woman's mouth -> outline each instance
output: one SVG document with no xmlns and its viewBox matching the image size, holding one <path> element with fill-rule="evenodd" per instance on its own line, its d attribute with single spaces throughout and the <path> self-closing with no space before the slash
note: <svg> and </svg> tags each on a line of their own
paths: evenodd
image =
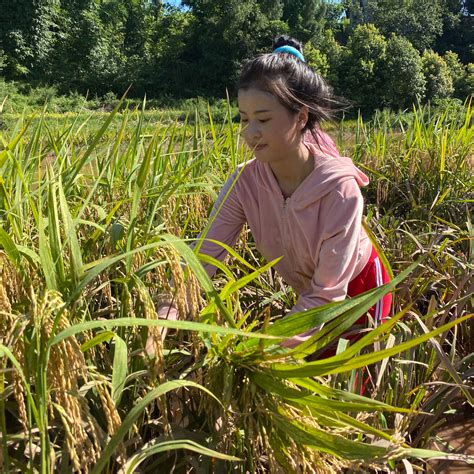
<svg viewBox="0 0 474 474">
<path fill-rule="evenodd" d="M 255 152 L 256 151 L 259 151 L 266 147 L 268 145 L 264 144 L 260 144 L 254 147 Z"/>
</svg>

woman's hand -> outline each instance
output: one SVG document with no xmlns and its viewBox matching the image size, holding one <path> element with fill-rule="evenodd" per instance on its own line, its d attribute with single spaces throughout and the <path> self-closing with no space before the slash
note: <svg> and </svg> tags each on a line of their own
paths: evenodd
<svg viewBox="0 0 474 474">
<path fill-rule="evenodd" d="M 149 331 L 153 328 L 149 328 L 147 342 L 146 340 L 145 350 L 150 358 L 154 358 L 156 354 L 155 351 L 155 343 L 156 337 L 161 337 L 161 342 L 163 342 L 166 336 L 168 328 L 159 327 L 160 331 L 159 332 L 160 336 L 157 335 L 158 331 Z M 158 319 L 177 320 L 178 318 L 178 310 L 174 306 L 166 304 L 159 307 L 157 313 Z"/>
<path fill-rule="evenodd" d="M 318 326 L 318 327 L 310 329 L 310 330 L 298 335 L 289 338 L 280 343 L 281 347 L 287 348 L 288 349 L 292 349 L 294 348 L 298 345 L 308 340 L 316 331 L 320 330 L 322 326 Z"/>
</svg>

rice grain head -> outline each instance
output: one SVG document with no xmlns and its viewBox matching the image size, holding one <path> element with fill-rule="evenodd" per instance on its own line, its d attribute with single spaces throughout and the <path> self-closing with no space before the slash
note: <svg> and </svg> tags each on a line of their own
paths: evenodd
<svg viewBox="0 0 474 474">
<path fill-rule="evenodd" d="M 181 264 L 181 260 L 179 255 L 175 249 L 169 246 L 168 249 L 167 258 L 170 266 L 173 283 L 174 301 L 179 313 L 181 319 L 186 319 L 188 311 L 187 292 L 186 288 L 183 268 Z"/>
<path fill-rule="evenodd" d="M 162 328 L 158 326 L 149 327 L 148 333 L 153 339 L 153 347 L 155 356 L 154 361 L 154 370 L 156 373 L 160 383 L 164 383 L 165 365 L 165 361 L 163 351 Z M 153 320 L 158 319 L 158 314 L 154 303 L 147 288 L 141 280 L 137 278 L 135 283 L 139 301 L 143 310 L 143 315 L 146 319 Z"/>
<path fill-rule="evenodd" d="M 98 457 L 99 453 L 95 447 L 99 444 L 90 438 L 85 427 L 89 426 L 87 412 L 83 410 L 83 405 L 79 391 L 79 384 L 87 382 L 88 378 L 87 366 L 80 345 L 75 337 L 72 336 L 51 347 L 47 370 L 49 392 L 49 411 L 53 420 L 57 411 L 63 422 L 67 438 L 67 444 L 70 456 L 76 471 L 81 472 L 88 469 Z M 54 319 L 58 318 L 56 332 L 66 329 L 69 325 L 69 313 L 65 310 L 63 301 L 59 292 L 47 290 L 39 299 L 31 289 L 32 315 L 34 324 L 43 341 L 48 341 L 53 334 Z M 62 408 L 54 410 L 55 406 Z"/>
<path fill-rule="evenodd" d="M 18 300 L 23 292 L 21 281 L 19 276 L 11 264 L 4 252 L 0 251 L 0 342 L 11 350 L 13 355 L 24 371 L 25 368 L 24 347 L 21 336 L 27 324 L 25 318 L 12 312 L 12 301 Z M 14 397 L 16 401 L 18 409 L 18 418 L 24 429 L 28 429 L 28 421 L 23 382 L 18 372 L 15 369 L 12 374 L 12 384 Z"/>
<path fill-rule="evenodd" d="M 119 414 L 115 403 L 111 395 L 111 390 L 110 383 L 103 377 L 99 376 L 99 383 L 97 383 L 96 388 L 100 398 L 107 425 L 107 433 L 109 437 L 112 437 L 117 431 L 121 425 L 122 421 Z M 120 443 L 117 449 L 118 453 L 118 460 L 122 465 L 126 459 L 126 452 L 123 443 Z"/>
</svg>

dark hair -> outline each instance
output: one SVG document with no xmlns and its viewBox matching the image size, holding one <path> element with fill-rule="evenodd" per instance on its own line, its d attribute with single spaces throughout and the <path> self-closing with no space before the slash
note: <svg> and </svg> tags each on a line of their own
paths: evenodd
<svg viewBox="0 0 474 474">
<path fill-rule="evenodd" d="M 297 39 L 285 34 L 277 36 L 273 39 L 272 50 L 274 50 L 280 47 L 285 45 L 294 47 L 295 48 L 301 53 L 303 54 L 303 43 L 298 40 Z"/>
<path fill-rule="evenodd" d="M 237 86 L 238 90 L 254 88 L 273 94 L 291 113 L 297 113 L 303 106 L 307 106 L 309 111 L 308 120 L 302 132 L 310 130 L 315 140 L 319 144 L 315 127 L 325 120 L 332 120 L 335 105 L 340 105 L 333 97 L 331 89 L 324 79 L 305 63 L 301 61 L 292 54 L 284 53 L 270 53 L 256 56 L 245 63 L 241 72 Z"/>
</svg>

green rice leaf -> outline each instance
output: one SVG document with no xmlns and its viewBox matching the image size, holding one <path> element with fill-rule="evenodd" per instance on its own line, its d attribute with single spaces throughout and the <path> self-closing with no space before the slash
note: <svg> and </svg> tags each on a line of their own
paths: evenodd
<svg viewBox="0 0 474 474">
<path fill-rule="evenodd" d="M 8 233 L 0 226 L 0 245 L 3 249 L 8 257 L 13 266 L 19 269 L 20 267 L 20 253 L 17 247 Z"/>
<path fill-rule="evenodd" d="M 221 327 L 214 324 L 207 324 L 187 321 L 159 319 L 153 320 L 141 318 L 120 318 L 112 320 L 101 320 L 89 321 L 68 327 L 57 334 L 50 339 L 48 344 L 50 347 L 75 334 L 97 328 L 106 329 L 117 327 L 124 327 L 143 326 L 150 327 L 154 326 L 201 332 L 206 332 L 227 335 L 235 335 L 245 337 L 254 337 L 258 339 L 274 339 L 278 341 L 279 337 L 270 335 L 238 330 L 233 328 Z"/>
<path fill-rule="evenodd" d="M 116 405 L 119 405 L 128 371 L 128 359 L 127 344 L 122 338 L 115 334 L 114 339 L 115 347 L 112 374 L 112 397 Z"/>
<path fill-rule="evenodd" d="M 277 376 L 286 378 L 301 377 L 308 377 L 324 375 L 341 373 L 345 372 L 379 362 L 385 358 L 396 354 L 418 345 L 450 329 L 460 323 L 471 318 L 473 314 L 469 314 L 444 325 L 437 329 L 391 348 L 386 349 L 376 352 L 355 357 L 350 357 L 349 359 L 341 360 L 342 354 L 322 360 L 303 364 L 296 366 L 293 364 L 274 364 L 272 367 L 272 373 Z"/>
<path fill-rule="evenodd" d="M 116 335 L 114 332 L 110 331 L 103 331 L 95 336 L 91 339 L 81 345 L 81 350 L 82 352 L 86 352 L 90 349 L 106 341 L 108 341 L 115 337 Z"/>
<path fill-rule="evenodd" d="M 117 447 L 122 441 L 137 419 L 151 402 L 170 391 L 183 387 L 196 388 L 205 392 L 220 403 L 218 399 L 208 390 L 204 387 L 196 383 L 189 381 L 172 381 L 167 382 L 152 390 L 139 401 L 130 411 L 116 432 L 112 437 L 102 452 L 98 460 L 92 470 L 90 474 L 98 474 L 102 473 L 107 463 Z"/>
<path fill-rule="evenodd" d="M 130 474 L 134 473 L 140 464 L 148 458 L 158 453 L 181 449 L 188 450 L 213 458 L 231 461 L 242 461 L 241 459 L 234 456 L 226 455 L 205 447 L 191 440 L 185 439 L 179 439 L 177 440 L 165 441 L 150 445 L 142 449 L 131 458 L 127 462 L 123 468 L 122 472 L 125 474 Z"/>
</svg>

